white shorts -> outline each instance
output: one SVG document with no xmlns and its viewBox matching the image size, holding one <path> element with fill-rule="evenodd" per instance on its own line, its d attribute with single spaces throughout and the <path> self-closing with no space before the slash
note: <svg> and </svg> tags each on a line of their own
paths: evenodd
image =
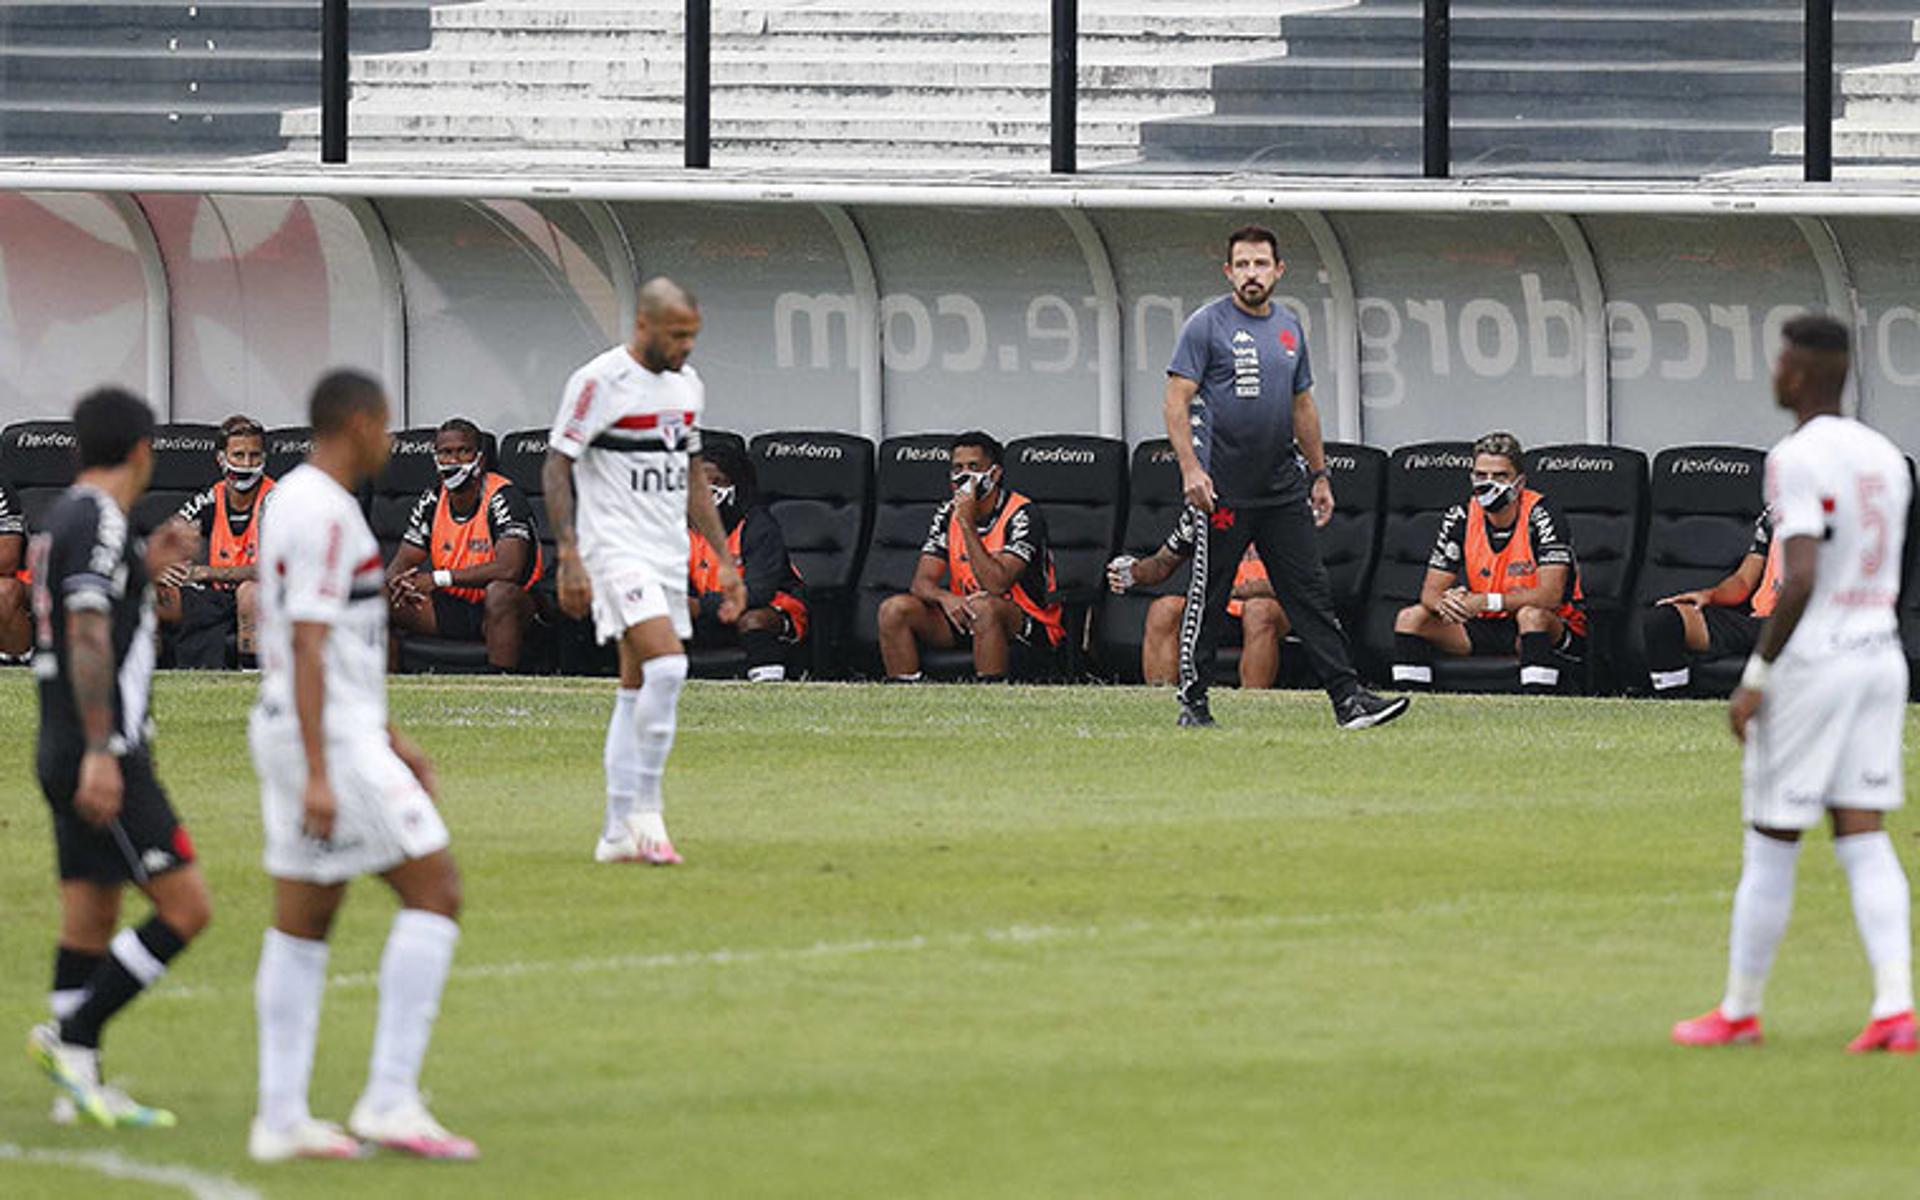
<svg viewBox="0 0 1920 1200">
<path fill-rule="evenodd" d="M 684 574 L 677 581 L 677 586 L 662 585 L 657 572 L 637 563 L 615 563 L 604 571 L 589 569 L 592 591 L 592 611 L 597 639 L 601 644 L 618 641 L 627 629 L 647 621 L 664 617 L 669 619 L 676 634 L 683 642 L 692 636 L 692 624 Z"/>
<path fill-rule="evenodd" d="M 1743 760 L 1743 817 L 1747 823 L 1767 829 L 1806 830 L 1817 824 L 1829 808 L 1889 811 L 1900 808 L 1904 797 L 1902 744 L 1909 674 L 1903 652 L 1890 647 L 1810 661 L 1784 659 L 1775 665 L 1761 711 L 1749 727 Z"/>
<path fill-rule="evenodd" d="M 305 835 L 303 793 L 307 778 L 306 756 L 297 731 L 255 731 L 249 737 L 256 772 L 260 780 L 265 843 L 264 867 L 272 877 L 327 885 L 388 871 L 402 863 L 449 847 L 450 835 L 430 798 L 381 733 L 329 742 L 328 767 L 338 807 L 332 838 L 324 844 Z"/>
</svg>

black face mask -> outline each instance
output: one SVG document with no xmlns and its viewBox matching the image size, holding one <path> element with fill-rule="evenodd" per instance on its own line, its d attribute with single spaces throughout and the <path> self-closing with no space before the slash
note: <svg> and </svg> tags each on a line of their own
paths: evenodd
<svg viewBox="0 0 1920 1200">
<path fill-rule="evenodd" d="M 437 468 L 443 486 L 450 491 L 456 491 L 463 487 L 474 478 L 481 468 L 481 460 L 477 457 L 471 462 L 440 464 Z"/>
</svg>

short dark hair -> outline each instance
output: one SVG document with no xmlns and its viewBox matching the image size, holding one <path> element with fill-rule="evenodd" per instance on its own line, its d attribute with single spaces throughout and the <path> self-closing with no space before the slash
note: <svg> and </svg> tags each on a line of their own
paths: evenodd
<svg viewBox="0 0 1920 1200">
<path fill-rule="evenodd" d="M 1503 457 L 1508 459 L 1516 473 L 1524 473 L 1522 445 L 1515 435 L 1504 431 L 1495 431 L 1484 435 L 1475 441 L 1471 450 L 1476 457 L 1483 454 Z"/>
<path fill-rule="evenodd" d="M 265 441 L 265 430 L 263 425 L 251 417 L 236 414 L 223 421 L 219 429 L 220 437 L 220 446 L 223 452 L 230 446 L 231 440 L 237 437 L 257 437 Z"/>
<path fill-rule="evenodd" d="M 1231 262 L 1233 255 L 1233 248 L 1239 244 L 1264 242 L 1269 245 L 1277 262 L 1280 255 L 1280 248 L 1277 236 L 1271 229 L 1255 224 L 1249 224 L 1235 230 L 1227 236 L 1227 261 Z"/>
<path fill-rule="evenodd" d="M 736 502 L 742 509 L 755 507 L 758 497 L 757 474 L 750 457 L 740 446 L 730 440 L 714 439 L 703 443 L 702 457 L 705 462 L 719 469 L 737 489 Z"/>
<path fill-rule="evenodd" d="M 342 433 L 351 417 L 359 413 L 383 413 L 386 408 L 386 397 L 380 384 L 368 374 L 343 368 L 326 374 L 316 385 L 309 402 L 309 421 L 315 436 Z"/>
<path fill-rule="evenodd" d="M 1782 326 L 1782 334 L 1785 341 L 1794 348 L 1819 353 L 1850 354 L 1851 335 L 1846 325 L 1829 315 L 1817 313 L 1806 313 L 1791 319 Z"/>
<path fill-rule="evenodd" d="M 458 432 L 471 437 L 477 446 L 484 449 L 485 438 L 479 427 L 471 421 L 463 417 L 454 417 L 446 420 L 438 426 L 436 433 Z"/>
<path fill-rule="evenodd" d="M 143 399 L 122 388 L 102 387 L 82 396 L 74 410 L 73 419 L 81 469 L 116 467 L 126 462 L 141 442 L 151 440 L 155 427 L 154 413 Z"/>
<path fill-rule="evenodd" d="M 983 431 L 975 430 L 962 433 L 956 436 L 950 445 L 950 451 L 966 447 L 976 447 L 984 450 L 994 465 L 1001 465 L 1003 461 L 1004 451 L 1001 443 L 989 434 Z"/>
</svg>

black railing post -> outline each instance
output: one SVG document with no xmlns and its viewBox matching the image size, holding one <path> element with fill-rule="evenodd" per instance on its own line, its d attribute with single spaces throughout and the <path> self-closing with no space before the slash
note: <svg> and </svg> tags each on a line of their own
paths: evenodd
<svg viewBox="0 0 1920 1200">
<path fill-rule="evenodd" d="M 1807 182 L 1830 182 L 1832 178 L 1832 136 L 1834 89 L 1833 67 L 1834 39 L 1834 0 L 1807 0 L 1806 9 L 1803 153 L 1804 177 Z"/>
<path fill-rule="evenodd" d="M 323 163 L 342 164 L 348 160 L 349 55 L 349 0 L 322 0 L 322 116 L 321 157 Z"/>
<path fill-rule="evenodd" d="M 1449 177 L 1451 156 L 1450 139 L 1451 83 L 1450 78 L 1451 38 L 1450 0 L 1425 0 L 1423 23 L 1423 174 L 1429 178 L 1445 178 Z"/>
<path fill-rule="evenodd" d="M 1077 49 L 1078 39 L 1077 0 L 1052 0 L 1051 96 L 1051 171 L 1060 174 L 1071 174 L 1077 172 Z"/>
<path fill-rule="evenodd" d="M 707 169 L 710 165 L 711 88 L 710 70 L 711 50 L 711 0 L 687 0 L 685 27 L 685 122 L 684 143 L 685 167 L 692 169 Z"/>
</svg>

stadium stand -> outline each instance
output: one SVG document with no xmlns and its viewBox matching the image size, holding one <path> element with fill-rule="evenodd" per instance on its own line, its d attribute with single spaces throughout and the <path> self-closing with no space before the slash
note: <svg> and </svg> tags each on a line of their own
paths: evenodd
<svg viewBox="0 0 1920 1200">
<path fill-rule="evenodd" d="M 1763 507 L 1764 451 L 1742 447 L 1701 445 L 1668 448 L 1654 457 L 1651 473 L 1651 504 L 1645 552 L 1635 595 L 1636 608 L 1683 591 L 1712 586 L 1740 562 L 1751 542 L 1754 523 Z M 1722 695 L 1730 693 L 1741 672 L 1743 656 L 1694 660 L 1692 671 L 1695 694 Z M 1640 692 L 1646 690 L 1645 651 L 1637 624 L 1629 621 L 1621 685 Z"/>
<path fill-rule="evenodd" d="M 156 427 L 154 438 L 154 471 L 148 490 L 135 505 L 132 512 L 132 526 L 141 535 L 151 533 L 160 523 L 173 515 L 189 500 L 211 486 L 220 477 L 215 455 L 219 447 L 218 426 L 199 424 L 169 424 Z"/>
<path fill-rule="evenodd" d="M 16 494 L 25 512 L 30 531 L 47 508 L 71 482 L 77 470 L 77 451 L 71 422 L 61 420 L 17 422 L 0 431 L 0 478 L 4 478 Z"/>
<path fill-rule="evenodd" d="M 1090 436 L 1058 435 L 1019 439 L 1006 445 L 1006 484 L 1035 502 L 1045 515 L 1056 576 L 1054 598 L 1062 604 L 1067 632 L 1065 668 L 1070 679 L 1079 676 L 1088 645 L 1089 616 L 1095 604 L 1106 591 L 1105 566 L 1118 544 L 1127 507 L 1128 456 L 1125 444 L 1117 439 Z"/>
<path fill-rule="evenodd" d="M 1472 442 L 1449 441 L 1412 444 L 1395 449 L 1387 459 L 1380 553 L 1369 589 L 1365 611 L 1355 641 L 1364 672 L 1384 678 L 1393 660 L 1395 615 L 1406 605 L 1417 602 L 1444 511 L 1468 498 Z M 1507 660 L 1508 673 L 1512 673 L 1513 660 Z"/>
<path fill-rule="evenodd" d="M 875 446 L 859 435 L 810 431 L 785 431 L 761 434 L 752 440 L 750 450 L 763 498 L 779 522 L 790 555 L 806 586 L 810 620 L 810 672 L 817 679 L 842 675 L 851 609 L 873 523 Z"/>
</svg>

